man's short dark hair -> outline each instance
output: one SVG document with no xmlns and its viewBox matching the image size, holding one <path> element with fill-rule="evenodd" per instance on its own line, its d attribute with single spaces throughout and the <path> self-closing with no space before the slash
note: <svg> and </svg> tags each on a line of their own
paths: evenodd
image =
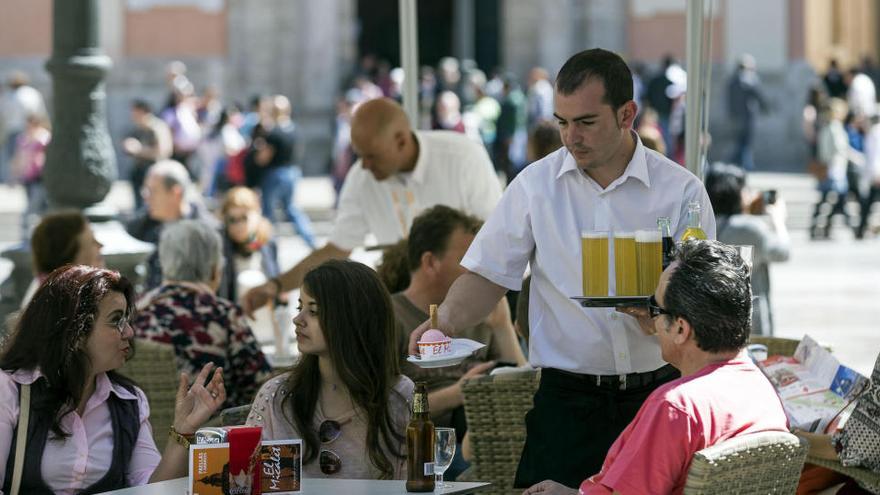
<svg viewBox="0 0 880 495">
<path fill-rule="evenodd" d="M 618 54 L 604 49 L 595 48 L 580 52 L 568 59 L 558 73 L 556 80 L 556 89 L 560 94 L 567 95 L 573 94 L 586 82 L 596 79 L 602 82 L 605 89 L 604 102 L 608 103 L 615 111 L 624 104 L 633 99 L 633 83 L 631 70 Z"/>
<path fill-rule="evenodd" d="M 664 298 L 665 308 L 669 313 L 668 317 L 672 319 L 680 317 L 688 321 L 693 327 L 697 346 L 704 351 L 713 353 L 739 350 L 746 344 L 751 330 L 752 298 L 749 267 L 734 248 L 717 241 L 699 240 L 681 243 L 676 255 L 678 266 L 669 278 Z"/>
<path fill-rule="evenodd" d="M 442 256 L 448 247 L 450 237 L 456 229 L 464 229 L 467 233 L 476 234 L 482 223 L 479 219 L 444 205 L 437 205 L 420 214 L 413 220 L 407 243 L 407 255 L 410 271 L 414 272 L 419 268 L 422 255 L 426 252 L 430 252 L 438 256 Z"/>
<path fill-rule="evenodd" d="M 742 213 L 742 191 L 745 185 L 746 176 L 744 171 L 736 165 L 721 163 L 715 163 L 708 168 L 705 180 L 705 185 L 715 215 L 733 215 Z"/>
<path fill-rule="evenodd" d="M 152 113 L 152 107 L 146 100 L 140 99 L 136 99 L 132 101 L 131 108 L 139 110 L 145 113 Z"/>
</svg>

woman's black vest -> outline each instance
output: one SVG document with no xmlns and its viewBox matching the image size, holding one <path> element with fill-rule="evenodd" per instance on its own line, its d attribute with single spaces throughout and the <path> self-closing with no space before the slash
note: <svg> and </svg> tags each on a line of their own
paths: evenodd
<svg viewBox="0 0 880 495">
<path fill-rule="evenodd" d="M 110 392 L 107 402 L 113 428 L 113 448 L 112 461 L 108 471 L 99 481 L 79 492 L 81 494 L 95 494 L 128 487 L 125 476 L 139 432 L 139 414 L 138 401 L 134 399 L 122 399 Z M 20 493 L 31 495 L 54 495 L 42 478 L 41 469 L 43 455 L 51 426 L 51 420 L 47 415 L 35 414 L 32 408 L 29 421 Z M 3 493 L 10 493 L 16 449 L 18 427 L 16 424 L 6 466 L 6 473 L 3 485 Z M 45 379 L 39 379 L 31 385 L 31 404 L 39 403 L 40 396 L 45 393 L 46 383 Z"/>
</svg>

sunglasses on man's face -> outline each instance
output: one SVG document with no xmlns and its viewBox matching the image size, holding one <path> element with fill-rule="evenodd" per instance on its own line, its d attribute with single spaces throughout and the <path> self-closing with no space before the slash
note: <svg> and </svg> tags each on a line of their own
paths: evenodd
<svg viewBox="0 0 880 495">
<path fill-rule="evenodd" d="M 661 315 L 669 315 L 670 313 L 659 305 L 654 295 L 651 295 L 649 299 L 648 306 L 649 313 L 651 318 L 655 318 Z"/>
<path fill-rule="evenodd" d="M 319 454 L 319 465 L 322 473 L 329 475 L 338 473 L 341 469 L 341 459 L 338 454 L 331 450 L 326 449 L 322 449 Z M 341 427 L 340 423 L 334 420 L 324 420 L 319 427 L 319 438 L 322 444 L 328 444 L 336 440 L 341 434 Z"/>
</svg>

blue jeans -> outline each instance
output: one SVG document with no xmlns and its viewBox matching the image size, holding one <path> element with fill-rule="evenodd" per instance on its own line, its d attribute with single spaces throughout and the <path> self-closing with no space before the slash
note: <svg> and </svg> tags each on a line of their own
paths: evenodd
<svg viewBox="0 0 880 495">
<path fill-rule="evenodd" d="M 316 245 L 309 217 L 294 205 L 294 194 L 297 181 L 302 177 L 301 169 L 296 166 L 271 168 L 265 171 L 261 182 L 263 215 L 273 223 L 275 223 L 274 210 L 275 205 L 280 202 L 287 220 L 293 223 L 298 233 L 310 248 L 314 249 Z"/>
<path fill-rule="evenodd" d="M 736 143 L 736 147 L 731 160 L 742 168 L 747 171 L 751 171 L 755 170 L 755 166 L 753 149 L 754 133 L 754 123 L 744 123 L 737 136 Z"/>
</svg>

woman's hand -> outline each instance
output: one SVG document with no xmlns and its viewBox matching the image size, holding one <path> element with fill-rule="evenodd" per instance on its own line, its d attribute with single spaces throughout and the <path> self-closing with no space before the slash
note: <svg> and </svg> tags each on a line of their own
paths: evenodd
<svg viewBox="0 0 880 495">
<path fill-rule="evenodd" d="M 191 386 L 189 386 L 189 375 L 181 372 L 180 383 L 177 393 L 173 426 L 178 433 L 187 435 L 192 434 L 205 423 L 224 402 L 226 398 L 225 386 L 223 379 L 222 368 L 217 368 L 210 382 L 205 384 L 206 379 L 214 367 L 214 363 L 207 363 L 202 369 Z"/>
</svg>

